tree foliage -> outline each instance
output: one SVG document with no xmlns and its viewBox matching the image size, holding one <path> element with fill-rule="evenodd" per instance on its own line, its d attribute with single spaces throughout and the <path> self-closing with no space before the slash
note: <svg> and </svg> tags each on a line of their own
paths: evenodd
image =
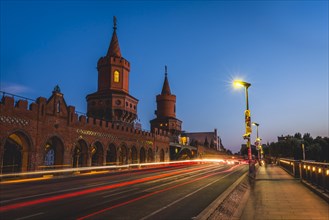
<svg viewBox="0 0 329 220">
<path fill-rule="evenodd" d="M 272 157 L 280 157 L 289 158 L 297 160 L 303 160 L 303 154 L 302 145 L 304 145 L 305 153 L 305 160 L 312 160 L 320 162 L 329 162 L 329 137 L 319 137 L 319 136 L 314 139 L 309 133 L 305 133 L 303 136 L 299 133 L 297 133 L 293 136 L 287 135 L 284 139 L 271 143 L 266 151 L 268 151 L 268 155 Z"/>
</svg>

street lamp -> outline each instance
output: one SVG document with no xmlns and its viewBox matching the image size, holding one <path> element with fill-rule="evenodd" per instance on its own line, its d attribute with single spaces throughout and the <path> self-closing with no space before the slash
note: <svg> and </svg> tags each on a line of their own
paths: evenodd
<svg viewBox="0 0 329 220">
<path fill-rule="evenodd" d="M 251 124 L 257 127 L 257 130 L 256 128 L 257 134 L 255 144 L 257 148 L 258 154 L 258 160 L 262 159 L 261 158 L 260 154 L 261 146 L 261 138 L 260 140 L 258 131 L 259 123 L 254 122 Z"/>
<path fill-rule="evenodd" d="M 253 122 L 252 125 L 257 126 L 257 128 L 256 132 L 257 130 L 256 134 L 256 138 L 259 138 L 258 132 L 258 128 L 259 124 L 255 122 Z"/>
<path fill-rule="evenodd" d="M 248 89 L 251 85 L 250 83 L 238 80 L 234 80 L 233 82 L 233 86 L 236 88 L 239 88 L 244 87 L 245 89 L 246 104 L 245 117 L 245 133 L 243 136 L 243 138 L 247 140 L 248 157 L 249 167 L 249 175 L 253 173 L 254 171 L 255 170 L 251 169 L 252 163 L 251 149 L 250 136 L 251 132 L 252 134 L 251 123 L 250 114 L 248 96 Z"/>
</svg>

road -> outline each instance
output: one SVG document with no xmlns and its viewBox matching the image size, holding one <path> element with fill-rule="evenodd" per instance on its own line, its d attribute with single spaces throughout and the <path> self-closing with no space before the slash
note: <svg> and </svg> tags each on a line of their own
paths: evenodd
<svg viewBox="0 0 329 220">
<path fill-rule="evenodd" d="M 79 175 L 72 177 L 58 178 L 34 182 L 0 184 L 0 219 L 15 219 L 19 220 L 26 219 L 147 219 L 191 219 L 196 216 L 222 193 L 248 169 L 246 165 L 229 165 L 221 163 L 191 163 L 189 164 L 179 164 L 163 167 L 131 170 L 118 172 L 110 172 L 94 175 Z"/>
</svg>

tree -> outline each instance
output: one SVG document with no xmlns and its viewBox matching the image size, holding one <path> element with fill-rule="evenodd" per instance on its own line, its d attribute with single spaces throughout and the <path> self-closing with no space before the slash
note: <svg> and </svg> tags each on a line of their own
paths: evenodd
<svg viewBox="0 0 329 220">
<path fill-rule="evenodd" d="M 228 155 L 232 155 L 232 151 L 230 150 L 226 150 L 226 152 Z"/>
<path fill-rule="evenodd" d="M 303 136 L 304 143 L 305 141 L 307 145 L 308 144 L 309 145 L 313 143 L 313 139 L 310 134 L 311 133 L 305 133 Z"/>
<path fill-rule="evenodd" d="M 204 146 L 207 147 L 209 147 L 209 143 L 207 139 L 207 137 L 206 137 L 204 142 Z"/>
<path fill-rule="evenodd" d="M 215 148 L 214 140 L 212 139 L 211 138 L 210 147 L 211 148 Z"/>
<path fill-rule="evenodd" d="M 305 150 L 306 160 L 313 160 L 321 162 L 329 162 L 329 137 L 318 137 L 314 140 L 309 133 L 305 133 L 302 138 L 301 133 L 297 133 L 293 136 L 287 135 L 285 139 L 281 139 L 280 141 L 271 143 L 269 146 L 268 152 L 271 157 L 275 157 L 292 158 L 296 160 L 303 160 L 302 149 L 302 144 L 304 144 Z"/>
<path fill-rule="evenodd" d="M 320 161 L 327 162 L 329 162 L 329 138 L 326 137 L 324 138 L 318 136 L 318 138 L 317 136 L 315 140 L 314 138 L 314 143 L 318 144 L 319 145 L 321 149 L 320 148 L 320 153 L 319 157 Z"/>
<path fill-rule="evenodd" d="M 295 133 L 294 138 L 298 139 L 302 139 L 302 137 L 301 133 L 297 132 L 299 133 Z"/>
<path fill-rule="evenodd" d="M 193 139 L 191 140 L 190 141 L 190 146 L 195 146 L 196 148 L 199 144 L 197 140 Z"/>
</svg>

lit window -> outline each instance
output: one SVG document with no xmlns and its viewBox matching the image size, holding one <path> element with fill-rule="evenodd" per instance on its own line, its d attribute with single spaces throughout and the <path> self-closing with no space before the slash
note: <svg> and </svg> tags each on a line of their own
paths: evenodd
<svg viewBox="0 0 329 220">
<path fill-rule="evenodd" d="M 114 82 L 118 82 L 117 83 L 121 80 L 120 79 L 119 71 L 115 70 L 117 71 L 114 71 Z"/>
</svg>

